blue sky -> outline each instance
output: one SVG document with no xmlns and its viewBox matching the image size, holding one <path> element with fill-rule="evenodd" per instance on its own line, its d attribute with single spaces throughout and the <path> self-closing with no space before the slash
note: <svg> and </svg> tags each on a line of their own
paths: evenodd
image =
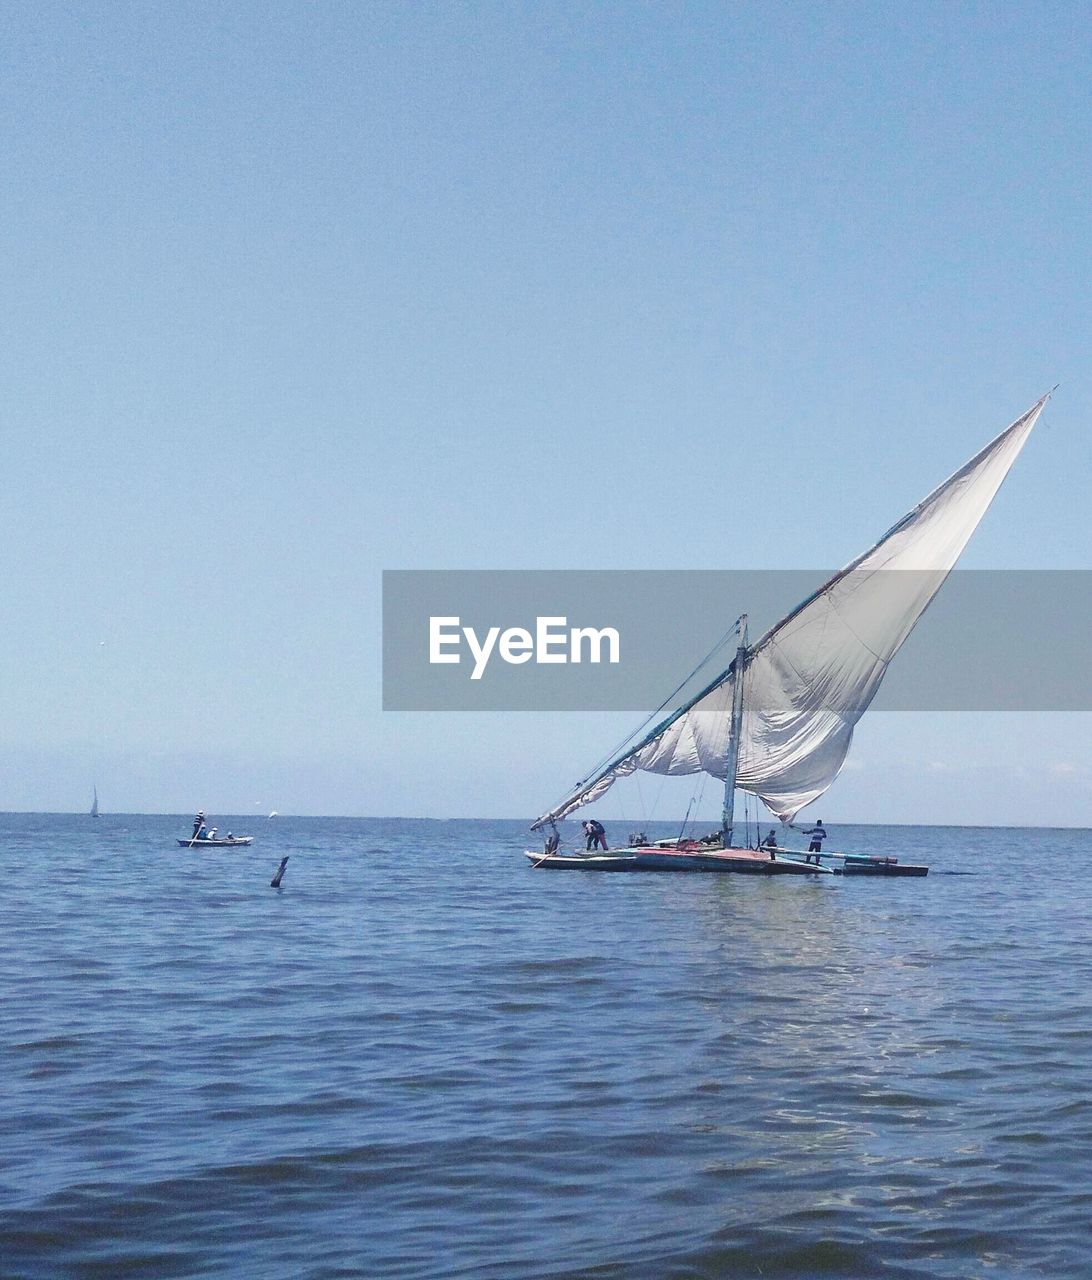
<svg viewBox="0 0 1092 1280">
<path fill-rule="evenodd" d="M 379 712 L 379 587 L 383 568 L 816 568 L 844 563 L 1055 382 L 1062 386 L 963 561 L 967 567 L 1089 567 L 1089 36 L 1081 9 L 1069 5 L 117 4 L 9 6 L 0 17 L 0 109 L 4 132 L 1 529 L 7 570 L 0 625 L 0 809 L 81 809 L 96 779 L 106 809 L 529 816 L 554 798 L 627 727 L 608 716 L 399 716 Z M 823 816 L 883 820 L 1092 822 L 1090 717 L 870 716 Z"/>
</svg>

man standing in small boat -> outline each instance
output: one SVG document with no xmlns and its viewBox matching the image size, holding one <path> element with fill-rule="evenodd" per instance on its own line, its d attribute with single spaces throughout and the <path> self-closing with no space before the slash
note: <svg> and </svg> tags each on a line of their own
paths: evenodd
<svg viewBox="0 0 1092 1280">
<path fill-rule="evenodd" d="M 193 839 L 197 839 L 201 830 L 204 825 L 204 815 L 203 811 L 198 811 L 193 821 Z"/>
</svg>

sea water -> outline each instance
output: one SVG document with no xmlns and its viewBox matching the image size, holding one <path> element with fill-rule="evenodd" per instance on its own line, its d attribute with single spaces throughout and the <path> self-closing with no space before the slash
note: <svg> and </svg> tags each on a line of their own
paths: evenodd
<svg viewBox="0 0 1092 1280">
<path fill-rule="evenodd" d="M 0 1275 L 7 1277 L 598 1277 L 1086 1277 L 1092 1264 L 1092 883 L 1090 831 L 831 827 L 830 848 L 883 853 L 932 866 L 923 879 L 574 874 L 530 869 L 521 822 L 218 817 L 218 827 L 257 836 L 249 850 L 180 850 L 187 817 L 0 815 Z M 291 857 L 281 890 L 268 884 L 283 855 Z"/>
</svg>

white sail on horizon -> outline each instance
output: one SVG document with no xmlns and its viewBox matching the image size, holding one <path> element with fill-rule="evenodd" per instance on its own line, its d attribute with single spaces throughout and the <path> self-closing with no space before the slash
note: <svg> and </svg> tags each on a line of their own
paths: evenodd
<svg viewBox="0 0 1092 1280">
<path fill-rule="evenodd" d="M 947 578 L 1026 441 L 1049 396 L 1045 396 L 905 516 L 876 543 L 771 629 L 747 652 L 743 667 L 743 707 L 736 786 L 760 797 L 774 815 L 786 821 L 825 792 L 840 772 L 852 740 L 853 728 L 874 698 L 889 664 Z M 738 675 L 734 662 L 713 684 L 532 824 L 534 830 L 600 798 L 616 780 L 640 769 L 668 776 L 704 772 L 723 780 L 726 776 L 733 688 Z"/>
</svg>

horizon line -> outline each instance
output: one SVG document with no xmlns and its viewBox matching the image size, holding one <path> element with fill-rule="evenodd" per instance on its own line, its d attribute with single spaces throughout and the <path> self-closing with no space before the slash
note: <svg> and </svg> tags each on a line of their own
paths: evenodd
<svg viewBox="0 0 1092 1280">
<path fill-rule="evenodd" d="M 992 823 L 843 821 L 832 821 L 823 825 L 841 827 L 889 827 L 979 830 L 1045 830 L 1092 831 L 1092 826 L 1069 824 L 1028 823 L 1024 824 Z M 276 818 L 331 819 L 345 819 L 357 821 L 468 822 L 501 822 L 524 823 L 529 831 L 532 819 L 521 817 L 483 817 L 412 815 L 289 813 L 275 810 Z M 40 816 L 93 817 L 87 810 L 0 810 L 0 817 Z M 100 811 L 98 821 L 111 817 L 184 817 L 188 811 Z M 215 812 L 217 818 L 242 818 L 253 821 L 271 821 L 269 814 Z M 682 819 L 649 819 L 645 825 L 677 825 Z M 624 819 L 607 819 L 608 822 L 628 825 Z M 777 826 L 776 820 L 771 819 L 771 824 Z"/>
</svg>

